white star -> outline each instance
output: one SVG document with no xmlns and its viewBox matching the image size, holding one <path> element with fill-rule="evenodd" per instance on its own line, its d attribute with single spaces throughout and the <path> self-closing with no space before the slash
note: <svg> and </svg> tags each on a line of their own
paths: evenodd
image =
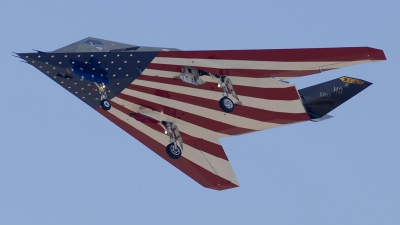
<svg viewBox="0 0 400 225">
<path fill-rule="evenodd" d="M 124 61 L 124 63 L 127 63 L 127 61 Z"/>
<path fill-rule="evenodd" d="M 77 55 L 77 57 L 80 57 L 80 55 Z"/>
<path fill-rule="evenodd" d="M 40 54 L 39 56 L 38 54 L 38 58 L 41 58 Z"/>
<path fill-rule="evenodd" d="M 54 55 L 51 55 L 51 58 L 54 58 Z"/>
<path fill-rule="evenodd" d="M 101 64 L 100 60 L 99 62 L 98 60 L 98 64 Z"/>
<path fill-rule="evenodd" d="M 121 70 L 121 68 L 118 68 L 118 70 Z"/>
<path fill-rule="evenodd" d="M 140 63 L 140 61 L 137 61 L 137 63 Z"/>
<path fill-rule="evenodd" d="M 65 58 L 67 58 L 67 55 L 64 55 Z"/>
<path fill-rule="evenodd" d="M 93 53 L 92 55 L 89 56 L 92 57 L 93 57 Z"/>
<path fill-rule="evenodd" d="M 61 60 L 59 63 L 60 64 L 62 64 Z"/>
<path fill-rule="evenodd" d="M 74 60 L 73 62 L 72 60 L 72 64 L 75 64 Z"/>
<path fill-rule="evenodd" d="M 118 57 L 121 55 L 117 54 L 117 58 Z"/>
<path fill-rule="evenodd" d="M 104 56 L 105 57 L 107 57 L 106 53 Z"/>
</svg>

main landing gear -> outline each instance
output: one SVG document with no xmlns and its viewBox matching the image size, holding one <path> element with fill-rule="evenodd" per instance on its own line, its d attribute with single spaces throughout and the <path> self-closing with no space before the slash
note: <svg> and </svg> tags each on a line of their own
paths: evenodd
<svg viewBox="0 0 400 225">
<path fill-rule="evenodd" d="M 170 143 L 166 147 L 166 151 L 167 155 L 173 159 L 177 159 L 181 157 L 183 147 L 183 143 L 182 138 L 176 125 L 170 122 L 162 121 L 158 124 L 164 128 L 166 134 L 168 134 Z"/>
<path fill-rule="evenodd" d="M 99 92 L 101 96 L 101 98 L 100 105 L 102 109 L 107 110 L 107 111 L 111 109 L 111 104 L 107 96 L 106 91 L 106 86 L 103 84 L 97 84 L 95 81 L 95 84 L 98 88 Z"/>
<path fill-rule="evenodd" d="M 220 108 L 225 112 L 227 113 L 231 113 L 234 109 L 234 104 L 232 100 L 227 97 L 223 96 L 225 97 L 222 97 L 219 101 Z"/>
<path fill-rule="evenodd" d="M 213 78 L 213 79 L 217 79 L 218 86 L 222 88 L 223 92 L 223 96 L 219 102 L 220 107 L 224 112 L 229 113 L 233 112 L 235 105 L 242 105 L 235 91 L 232 83 L 230 79 L 226 76 L 209 73 L 195 68 L 189 67 L 182 67 L 182 73 L 178 76 L 173 79 L 180 79 L 184 82 L 192 84 L 197 86 L 201 85 L 205 83 L 201 78 L 201 76 L 209 76 Z M 237 101 L 235 104 L 229 97 L 228 97 L 230 93 Z"/>
<path fill-rule="evenodd" d="M 219 76 L 218 79 L 218 85 L 222 88 L 223 92 L 223 96 L 220 100 L 219 103 L 220 107 L 224 112 L 229 113 L 233 112 L 233 111 L 235 107 L 235 103 L 229 98 L 228 99 L 229 92 L 237 101 L 236 105 L 240 105 L 242 104 L 239 99 L 233 87 L 233 85 L 229 78 L 225 76 Z"/>
</svg>

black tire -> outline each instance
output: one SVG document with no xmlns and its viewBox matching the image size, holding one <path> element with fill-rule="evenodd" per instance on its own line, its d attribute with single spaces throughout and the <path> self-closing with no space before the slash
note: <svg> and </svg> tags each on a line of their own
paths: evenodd
<svg viewBox="0 0 400 225">
<path fill-rule="evenodd" d="M 219 103 L 220 107 L 223 111 L 227 113 L 230 113 L 234 110 L 235 106 L 234 102 L 230 99 L 228 97 L 224 97 L 220 99 Z"/>
<path fill-rule="evenodd" d="M 105 99 L 100 102 L 100 106 L 105 110 L 110 110 L 111 109 L 111 105 L 109 101 Z"/>
<path fill-rule="evenodd" d="M 175 148 L 175 145 L 174 143 L 171 143 L 167 145 L 166 150 L 167 153 L 169 157 L 171 157 L 173 159 L 177 159 L 181 157 L 182 152 L 180 148 L 178 147 L 180 146 L 176 146 L 178 148 Z"/>
</svg>

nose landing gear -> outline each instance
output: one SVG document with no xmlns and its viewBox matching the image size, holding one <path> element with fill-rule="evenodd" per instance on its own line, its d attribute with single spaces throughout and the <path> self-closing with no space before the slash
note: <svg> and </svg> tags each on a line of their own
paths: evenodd
<svg viewBox="0 0 400 225">
<path fill-rule="evenodd" d="M 107 111 L 111 109 L 111 105 L 109 101 L 106 99 L 100 101 L 100 106 L 103 108 L 101 109 L 107 110 Z"/>
<path fill-rule="evenodd" d="M 111 109 L 111 104 L 107 96 L 106 91 L 106 86 L 103 84 L 99 84 L 95 82 L 95 84 L 98 88 L 99 92 L 101 96 L 101 98 L 100 105 L 102 109 L 107 110 L 107 111 Z"/>
</svg>

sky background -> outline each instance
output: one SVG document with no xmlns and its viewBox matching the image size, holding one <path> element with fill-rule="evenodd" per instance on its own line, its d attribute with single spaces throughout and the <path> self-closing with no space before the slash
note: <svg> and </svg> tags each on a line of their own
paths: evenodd
<svg viewBox="0 0 400 225">
<path fill-rule="evenodd" d="M 234 1 L 214 0 L 192 1 L 177 0 L 163 1 L 79 1 L 75 0 L 63 1 L 45 0 L 27 1 L 14 0 L 3 2 L 0 8 L 0 55 L 1 77 L 0 140 L 0 225 L 87 224 L 292 224 L 301 225 L 400 224 L 400 166 L 399 71 L 400 56 L 399 1 L 394 0 L 378 1 L 345 0 L 325 1 Z M 30 65 L 21 63 L 10 52 L 30 52 L 34 49 L 51 51 L 89 36 L 137 45 L 171 47 L 188 50 L 227 49 L 263 49 L 368 46 L 384 50 L 388 60 L 380 63 L 369 63 L 291 80 L 299 89 L 343 76 L 349 76 L 367 80 L 375 84 L 330 113 L 334 118 L 319 123 L 307 122 L 258 132 L 236 137 L 222 139 L 222 143 L 242 187 L 220 192 L 204 188 L 175 168 Z"/>
</svg>

